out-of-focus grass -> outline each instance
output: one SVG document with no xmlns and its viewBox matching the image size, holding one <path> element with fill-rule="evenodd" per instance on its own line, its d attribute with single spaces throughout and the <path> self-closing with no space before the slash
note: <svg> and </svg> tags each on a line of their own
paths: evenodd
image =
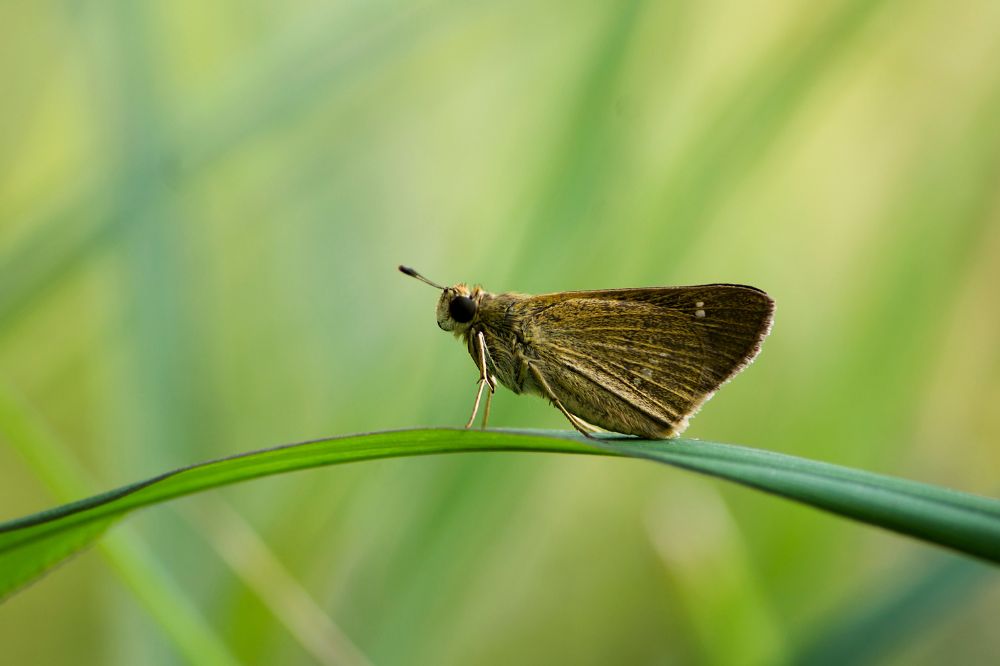
<svg viewBox="0 0 1000 666">
<path fill-rule="evenodd" d="M 108 487 L 175 465 L 252 446 L 340 432 L 462 422 L 476 377 L 465 351 L 433 326 L 433 294 L 393 272 L 403 261 L 442 281 L 475 280 L 494 290 L 542 291 L 712 281 L 750 282 L 769 290 L 778 301 L 777 323 L 759 361 L 717 396 L 694 422 L 692 436 L 755 444 L 986 494 L 997 492 L 1000 311 L 993 287 L 1000 281 L 998 204 L 1000 8 L 984 0 L 963 4 L 841 1 L 833 4 L 575 3 L 194 3 L 148 5 L 14 3 L 0 8 L 0 372 L 73 451 L 66 457 Z M 935 565 L 920 547 L 709 482 L 696 483 L 708 504 L 687 503 L 687 518 L 662 513 L 664 498 L 676 498 L 673 476 L 639 466 L 607 467 L 588 460 L 520 461 L 485 455 L 459 460 L 392 461 L 228 490 L 224 495 L 318 604 L 375 663 L 725 660 L 727 654 L 771 656 L 851 631 L 870 636 L 849 618 L 874 618 L 886 636 L 900 635 L 877 613 Z M 0 638 L 10 659 L 25 663 L 170 661 L 179 653 L 161 623 L 144 615 L 113 573 L 85 557 L 0 608 Z M 237 658 L 249 663 L 306 662 L 308 651 L 223 561 L 204 525 L 163 516 L 134 525 L 187 600 L 209 620 Z M 882 653 L 935 663 L 997 657 L 1000 644 L 986 631 L 997 583 L 988 577 L 959 596 L 917 595 L 929 612 L 906 615 L 907 645 L 879 644 Z M 0 442 L 0 505 L 6 518 L 53 504 L 34 472 Z M 560 415 L 540 401 L 499 393 L 493 409 L 496 426 L 562 427 Z M 709 645 L 711 624 L 732 627 L 733 653 Z M 664 558 L 663 543 L 698 543 L 698 557 Z M 41 619 L 60 642 L 30 640 Z"/>
</svg>

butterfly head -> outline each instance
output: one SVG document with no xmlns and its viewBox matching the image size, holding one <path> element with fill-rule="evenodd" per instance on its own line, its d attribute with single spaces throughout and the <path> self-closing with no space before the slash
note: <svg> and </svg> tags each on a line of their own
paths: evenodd
<svg viewBox="0 0 1000 666">
<path fill-rule="evenodd" d="M 484 293 L 478 286 L 471 289 L 466 285 L 462 283 L 449 287 L 445 287 L 431 281 L 421 275 L 411 268 L 400 265 L 399 270 L 403 273 L 422 281 L 442 291 L 437 306 L 436 316 L 438 325 L 442 330 L 454 332 L 457 336 L 465 333 L 477 316 L 481 300 Z"/>
</svg>

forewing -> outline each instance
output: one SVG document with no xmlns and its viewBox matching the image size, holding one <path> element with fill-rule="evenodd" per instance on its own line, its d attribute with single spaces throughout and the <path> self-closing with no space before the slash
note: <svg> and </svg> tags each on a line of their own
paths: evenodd
<svg viewBox="0 0 1000 666">
<path fill-rule="evenodd" d="M 574 394 L 559 399 L 575 403 L 577 415 L 598 425 L 619 432 L 627 432 L 641 416 L 658 426 L 661 437 L 676 434 L 686 426 L 686 421 L 715 390 L 754 358 L 771 326 L 773 302 L 762 290 L 738 285 L 703 285 L 703 286 L 575 292 L 536 297 L 523 302 L 525 318 L 534 329 L 533 350 L 550 383 L 561 384 Z M 594 391 L 580 390 L 584 383 L 594 386 Z M 574 375 L 560 380 L 561 371 Z M 616 422 L 618 411 L 624 416 Z"/>
</svg>

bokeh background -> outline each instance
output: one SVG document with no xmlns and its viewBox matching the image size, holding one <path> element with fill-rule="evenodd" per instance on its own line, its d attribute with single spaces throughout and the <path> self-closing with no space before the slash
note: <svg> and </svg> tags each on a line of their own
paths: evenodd
<svg viewBox="0 0 1000 666">
<path fill-rule="evenodd" d="M 686 434 L 785 452 L 996 496 L 1000 485 L 1000 3 L 927 0 L 483 2 L 438 0 L 105 2 L 42 0 L 0 6 L 0 520 L 212 457 L 330 434 L 465 422 L 477 374 L 463 347 L 434 326 L 435 292 L 395 271 L 406 262 L 436 280 L 526 292 L 725 281 L 760 285 L 779 303 L 774 330 L 757 362 L 709 403 Z M 1000 581 L 995 570 L 922 544 L 747 490 L 643 462 L 540 455 L 484 454 L 373 462 L 260 480 L 145 511 L 114 530 L 111 537 L 0 606 L 0 644 L 10 664 L 249 663 L 501 664 L 520 663 L 984 663 L 1000 659 Z M 500 391 L 493 405 L 494 426 L 567 428 L 560 414 L 542 401 Z"/>
</svg>

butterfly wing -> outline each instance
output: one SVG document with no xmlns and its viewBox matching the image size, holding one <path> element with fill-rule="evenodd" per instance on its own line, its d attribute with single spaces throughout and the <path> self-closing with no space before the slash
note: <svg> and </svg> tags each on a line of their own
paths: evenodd
<svg viewBox="0 0 1000 666">
<path fill-rule="evenodd" d="M 753 360 L 771 327 L 774 305 L 766 293 L 752 287 L 720 284 L 699 286 L 560 293 L 529 298 L 516 305 L 523 310 L 529 361 L 541 374 L 557 398 L 572 414 L 607 430 L 646 437 L 661 438 L 677 435 L 686 427 L 688 418 L 725 382 Z M 528 387 L 542 394 L 541 387 Z"/>
</svg>

